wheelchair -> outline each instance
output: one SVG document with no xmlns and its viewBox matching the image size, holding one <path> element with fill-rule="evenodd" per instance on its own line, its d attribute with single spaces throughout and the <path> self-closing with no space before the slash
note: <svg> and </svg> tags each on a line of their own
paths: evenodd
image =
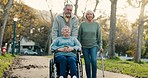
<svg viewBox="0 0 148 78">
<path fill-rule="evenodd" d="M 50 58 L 49 65 L 49 78 L 58 78 L 59 76 L 58 77 L 59 71 L 57 69 L 57 67 L 60 67 L 57 65 L 58 64 L 54 62 L 54 55 L 55 53 L 54 52 L 56 51 L 52 51 L 53 55 L 53 57 L 51 60 Z M 79 51 L 76 52 L 77 58 L 77 62 L 76 63 L 77 67 L 76 65 L 77 71 L 77 78 L 83 78 L 83 71 L 82 60 L 80 56 L 81 52 Z M 70 74 L 69 71 L 69 66 L 67 66 L 67 72 L 66 70 L 67 74 L 67 78 L 69 74 Z"/>
</svg>

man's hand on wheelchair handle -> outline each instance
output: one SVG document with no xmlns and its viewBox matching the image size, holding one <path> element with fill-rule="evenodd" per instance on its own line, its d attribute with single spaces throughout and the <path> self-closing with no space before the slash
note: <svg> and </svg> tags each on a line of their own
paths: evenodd
<svg viewBox="0 0 148 78">
<path fill-rule="evenodd" d="M 102 49 L 101 47 L 100 52 L 103 53 L 103 48 Z"/>
</svg>

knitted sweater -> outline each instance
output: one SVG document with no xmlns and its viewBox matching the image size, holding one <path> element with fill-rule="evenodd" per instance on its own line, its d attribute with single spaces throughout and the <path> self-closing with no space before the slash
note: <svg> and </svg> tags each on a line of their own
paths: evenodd
<svg viewBox="0 0 148 78">
<path fill-rule="evenodd" d="M 51 35 L 52 39 L 53 40 L 58 37 L 62 36 L 61 31 L 62 28 L 66 25 L 67 25 L 63 14 L 58 14 L 60 15 L 56 16 L 53 23 Z M 71 32 L 70 36 L 73 36 L 77 38 L 78 32 L 78 18 L 74 15 L 72 13 L 70 20 L 68 24 L 70 25 L 68 25 L 70 28 Z"/>
<path fill-rule="evenodd" d="M 100 26 L 97 22 L 87 23 L 89 22 L 84 22 L 80 24 L 80 26 L 78 34 L 78 39 L 80 42 L 83 48 L 90 48 L 96 46 L 100 47 L 98 48 L 102 47 L 102 40 Z"/>
<path fill-rule="evenodd" d="M 81 50 L 81 45 L 78 40 L 74 37 L 70 36 L 69 38 L 66 38 L 62 36 L 63 37 L 57 37 L 50 46 L 51 50 L 57 50 L 58 48 L 62 48 L 66 46 L 70 46 L 71 47 L 75 49 L 73 50 L 77 50 L 75 51 L 80 50 Z M 55 55 L 55 57 L 62 55 L 68 56 L 72 56 L 76 57 L 76 54 L 73 52 L 57 52 Z"/>
</svg>

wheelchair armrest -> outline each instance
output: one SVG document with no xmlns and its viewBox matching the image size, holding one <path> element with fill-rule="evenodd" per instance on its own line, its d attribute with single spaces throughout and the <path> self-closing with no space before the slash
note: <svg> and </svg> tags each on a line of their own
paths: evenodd
<svg viewBox="0 0 148 78">
<path fill-rule="evenodd" d="M 75 50 L 75 48 L 72 52 L 77 53 L 75 54 L 80 53 L 81 53 L 81 50 Z M 57 50 L 51 50 L 52 53 L 56 53 L 60 51 Z"/>
<path fill-rule="evenodd" d="M 51 50 L 52 53 L 57 53 L 59 51 L 57 50 Z"/>
<path fill-rule="evenodd" d="M 60 52 L 58 50 L 51 50 L 52 53 Z M 76 52 L 78 51 L 74 49 L 72 52 Z"/>
<path fill-rule="evenodd" d="M 81 53 L 81 50 L 77 50 L 77 52 Z"/>
</svg>

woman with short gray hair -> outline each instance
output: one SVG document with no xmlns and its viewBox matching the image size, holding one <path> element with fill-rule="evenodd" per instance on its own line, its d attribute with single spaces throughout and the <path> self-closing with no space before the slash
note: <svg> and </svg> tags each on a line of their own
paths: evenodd
<svg viewBox="0 0 148 78">
<path fill-rule="evenodd" d="M 52 51 L 53 50 L 54 50 L 56 51 L 55 56 L 55 62 L 60 64 L 60 77 L 58 78 L 67 78 L 66 75 L 67 77 L 66 70 L 67 64 L 70 65 L 70 72 L 71 78 L 77 78 L 76 65 L 76 53 L 72 51 L 76 51 L 81 50 L 81 45 L 77 39 L 77 38 L 70 36 L 70 32 L 71 32 L 69 27 L 68 26 L 64 26 L 61 31 L 62 31 L 62 35 L 64 36 L 58 37 L 53 41 L 53 42 L 50 47 Z"/>
<path fill-rule="evenodd" d="M 101 33 L 101 29 L 100 25 L 96 22 L 94 20 L 94 16 L 95 18 L 94 12 L 90 10 L 89 9 L 86 13 L 86 16 L 85 14 L 86 21 L 81 23 L 80 26 L 78 34 L 78 39 L 80 42 L 82 46 L 82 52 L 84 56 L 85 63 L 85 67 L 87 78 L 97 78 L 97 54 L 98 50 L 102 51 L 103 50 L 102 47 L 102 40 Z"/>
</svg>

